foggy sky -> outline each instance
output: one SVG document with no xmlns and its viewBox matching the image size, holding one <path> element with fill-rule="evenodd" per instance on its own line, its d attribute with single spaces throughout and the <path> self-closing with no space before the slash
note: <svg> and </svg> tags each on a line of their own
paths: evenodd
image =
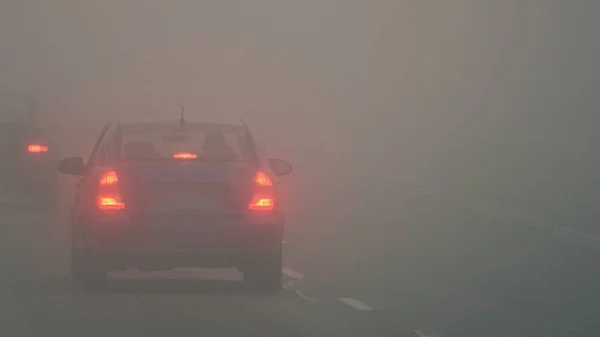
<svg viewBox="0 0 600 337">
<path fill-rule="evenodd" d="M 365 188 L 376 179 L 386 182 L 409 176 L 482 194 L 509 187 L 510 194 L 541 173 L 552 180 L 584 170 L 591 182 L 596 177 L 591 167 L 598 167 L 594 149 L 598 110 L 600 24 L 594 22 L 599 5 L 595 1 L 523 0 L 492 1 L 474 0 L 402 1 L 398 0 L 210 1 L 111 0 L 95 1 L 57 0 L 3 0 L 0 4 L 0 87 L 32 92 L 41 99 L 44 114 L 50 122 L 86 127 L 120 116 L 163 112 L 177 114 L 182 104 L 189 110 L 233 113 L 253 121 L 275 155 L 291 159 L 302 179 L 329 188 L 317 190 L 319 198 L 304 197 L 307 207 L 315 207 L 342 191 Z M 348 196 L 342 206 L 362 202 L 360 196 Z M 82 137 L 86 133 L 73 131 L 71 137 Z M 564 162 L 578 163 L 575 169 Z M 78 143 L 89 144 L 93 137 Z"/>
</svg>

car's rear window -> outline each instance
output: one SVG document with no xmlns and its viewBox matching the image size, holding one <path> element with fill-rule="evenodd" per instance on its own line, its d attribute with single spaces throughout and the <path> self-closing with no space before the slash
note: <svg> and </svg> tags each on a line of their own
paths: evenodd
<svg viewBox="0 0 600 337">
<path fill-rule="evenodd" d="M 247 162 L 253 158 L 253 153 L 248 141 L 247 134 L 242 127 L 233 126 L 203 125 L 187 125 L 183 128 L 170 126 L 131 126 L 122 128 L 120 138 L 120 156 L 123 161 L 174 160 L 182 159 L 202 161 L 225 162 Z"/>
</svg>

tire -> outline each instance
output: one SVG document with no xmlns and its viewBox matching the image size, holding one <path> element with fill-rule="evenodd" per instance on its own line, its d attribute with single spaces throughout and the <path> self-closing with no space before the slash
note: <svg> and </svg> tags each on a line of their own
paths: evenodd
<svg viewBox="0 0 600 337">
<path fill-rule="evenodd" d="M 282 287 L 282 254 L 280 249 L 276 254 L 270 255 L 262 259 L 243 272 L 243 280 L 254 290 L 264 293 L 278 293 Z"/>
</svg>

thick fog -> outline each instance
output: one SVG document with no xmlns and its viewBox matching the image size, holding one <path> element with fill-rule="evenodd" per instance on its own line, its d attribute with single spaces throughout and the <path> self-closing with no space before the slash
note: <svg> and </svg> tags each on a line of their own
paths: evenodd
<svg viewBox="0 0 600 337">
<path fill-rule="evenodd" d="M 47 124 L 59 127 L 65 154 L 87 154 L 99 128 L 107 119 L 161 113 L 178 116 L 181 105 L 188 111 L 237 114 L 253 125 L 273 156 L 286 158 L 294 164 L 295 174 L 286 180 L 292 223 L 306 225 L 311 236 L 319 225 L 324 233 L 342 228 L 344 222 L 370 222 L 376 208 L 380 219 L 394 221 L 394 194 L 410 181 L 501 208 L 516 209 L 561 221 L 551 210 L 568 203 L 564 213 L 592 214 L 596 206 L 583 200 L 598 200 L 597 185 L 600 165 L 596 154 L 600 76 L 596 61 L 600 59 L 599 6 L 595 1 L 487 1 L 313 0 L 295 1 L 73 0 L 34 1 L 4 0 L 0 6 L 0 89 L 30 92 L 40 99 L 40 113 Z"/>
</svg>

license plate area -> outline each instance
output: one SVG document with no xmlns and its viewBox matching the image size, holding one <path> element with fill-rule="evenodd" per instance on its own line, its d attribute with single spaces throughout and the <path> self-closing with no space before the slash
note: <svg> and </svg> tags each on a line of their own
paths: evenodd
<svg viewBox="0 0 600 337">
<path fill-rule="evenodd" d="M 142 248 L 161 249 L 167 249 L 190 248 L 208 246 L 215 246 L 221 243 L 217 234 L 213 233 L 209 234 L 208 233 L 202 234 L 192 232 L 184 236 L 180 235 L 168 234 L 160 238 L 154 237 L 141 242 L 145 243 Z"/>
<path fill-rule="evenodd" d="M 149 204 L 149 209 L 156 211 L 221 211 L 226 208 L 227 200 L 226 189 L 223 185 L 217 184 L 172 183 L 150 183 Z"/>
<path fill-rule="evenodd" d="M 209 247 L 226 247 L 234 245 L 238 236 L 225 226 L 221 226 L 212 224 L 205 224 L 199 223 L 194 226 L 187 225 L 183 226 L 175 222 L 169 224 L 155 225 L 149 228 L 146 226 L 142 226 L 131 233 L 130 237 L 133 239 L 132 245 L 137 248 L 152 249 L 171 249 Z"/>
</svg>

